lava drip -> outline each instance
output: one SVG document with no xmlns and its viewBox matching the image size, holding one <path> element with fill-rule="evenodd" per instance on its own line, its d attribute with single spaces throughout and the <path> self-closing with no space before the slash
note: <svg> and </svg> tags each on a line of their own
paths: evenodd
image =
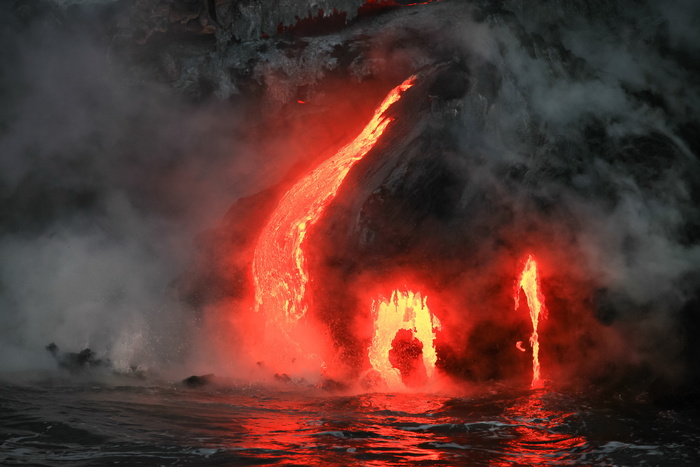
<svg viewBox="0 0 700 467">
<path fill-rule="evenodd" d="M 264 312 L 268 333 L 273 327 L 272 335 L 268 335 L 268 341 L 275 342 L 279 333 L 298 347 L 291 333 L 293 327 L 307 312 L 308 304 L 305 300 L 307 285 L 309 281 L 303 244 L 309 230 L 318 220 L 326 207 L 330 204 L 350 169 L 370 151 L 386 129 L 392 119 L 384 115 L 385 111 L 400 98 L 402 93 L 413 85 L 415 77 L 411 77 L 391 91 L 375 112 L 372 119 L 355 139 L 296 183 L 283 197 L 262 231 L 255 249 L 252 267 L 255 291 L 255 310 Z"/>
<path fill-rule="evenodd" d="M 538 273 L 536 260 L 533 255 L 529 255 L 522 273 L 516 287 L 514 298 L 516 311 L 519 307 L 519 298 L 520 288 L 525 293 L 530 313 L 533 329 L 530 339 L 530 343 L 533 351 L 533 375 L 531 384 L 531 388 L 535 389 L 544 386 L 540 374 L 539 349 L 539 341 L 538 326 L 540 318 L 546 318 L 546 311 Z"/>
<path fill-rule="evenodd" d="M 421 293 L 394 291 L 389 301 L 384 300 L 373 303 L 373 311 L 376 316 L 373 337 L 369 350 L 369 359 L 373 369 L 377 371 L 383 379 L 388 389 L 402 389 L 406 387 L 404 376 L 410 378 L 410 375 L 404 375 L 400 369 L 392 361 L 391 355 L 397 335 L 402 331 L 408 331 L 422 346 L 421 353 L 427 381 L 434 376 L 437 357 L 434 341 L 436 337 L 435 331 L 441 328 L 440 320 L 430 312 L 427 303 L 427 297 L 421 297 Z"/>
</svg>

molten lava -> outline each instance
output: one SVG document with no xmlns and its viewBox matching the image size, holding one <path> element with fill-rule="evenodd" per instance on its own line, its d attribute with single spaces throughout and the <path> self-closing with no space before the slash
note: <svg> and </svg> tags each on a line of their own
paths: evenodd
<svg viewBox="0 0 700 467">
<path fill-rule="evenodd" d="M 335 195 L 352 166 L 365 156 L 372 148 L 392 120 L 384 115 L 386 110 L 401 97 L 402 92 L 411 87 L 414 81 L 413 76 L 392 90 L 375 112 L 373 117 L 358 137 L 297 182 L 283 197 L 262 231 L 255 249 L 252 268 L 255 291 L 255 311 L 263 310 L 268 329 L 273 326 L 291 341 L 290 327 L 306 314 L 308 306 L 305 300 L 307 285 L 309 281 L 303 244 L 309 230 L 318 220 Z M 274 341 L 277 336 L 267 336 Z"/>
<path fill-rule="evenodd" d="M 533 376 L 531 386 L 533 389 L 542 387 L 543 383 L 540 376 L 539 347 L 539 343 L 538 326 L 540 318 L 544 319 L 546 316 L 546 311 L 544 303 L 544 296 L 541 291 L 540 280 L 538 275 L 536 259 L 530 254 L 516 287 L 514 298 L 515 300 L 515 309 L 517 310 L 519 306 L 519 297 L 520 289 L 522 289 L 526 297 L 533 327 L 533 331 L 530 338 L 530 342 L 533 352 Z"/>
<path fill-rule="evenodd" d="M 401 389 L 406 387 L 402 378 L 401 371 L 392 364 L 391 355 L 396 335 L 401 331 L 409 331 L 422 345 L 422 360 L 428 380 L 434 375 L 437 358 L 434 342 L 436 336 L 435 331 L 441 328 L 440 321 L 430 311 L 427 305 L 427 297 L 421 297 L 420 293 L 394 291 L 389 301 L 382 301 L 373 303 L 373 310 L 376 315 L 373 338 L 369 350 L 369 359 L 372 366 L 382 377 L 386 383 L 388 389 Z"/>
</svg>

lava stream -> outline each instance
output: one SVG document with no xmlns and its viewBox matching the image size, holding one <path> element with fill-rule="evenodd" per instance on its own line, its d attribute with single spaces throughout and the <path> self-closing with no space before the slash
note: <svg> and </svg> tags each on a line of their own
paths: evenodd
<svg viewBox="0 0 700 467">
<path fill-rule="evenodd" d="M 441 328 L 440 320 L 430 312 L 427 303 L 427 297 L 421 297 L 420 293 L 394 291 L 389 301 L 374 302 L 373 308 L 376 315 L 373 338 L 369 350 L 369 359 L 372 366 L 382 377 L 389 389 L 401 389 L 405 388 L 400 371 L 391 364 L 390 359 L 392 343 L 398 331 L 409 330 L 422 345 L 422 361 L 425 367 L 428 380 L 434 375 L 437 356 L 434 344 L 435 331 Z"/>
<path fill-rule="evenodd" d="M 309 280 L 304 252 L 302 246 L 310 227 L 316 223 L 324 210 L 333 199 L 351 167 L 370 151 L 392 120 L 383 114 L 394 103 L 398 101 L 404 91 L 413 85 L 415 77 L 412 77 L 391 91 L 376 111 L 373 117 L 358 137 L 297 182 L 283 197 L 262 231 L 255 249 L 252 268 L 255 291 L 255 311 L 263 310 L 268 328 L 271 324 L 291 340 L 290 326 L 306 314 L 307 305 L 304 301 L 307 285 Z"/>
<path fill-rule="evenodd" d="M 542 319 L 546 318 L 546 311 L 544 303 L 544 296 L 541 290 L 540 280 L 538 275 L 536 259 L 530 254 L 516 287 L 514 298 L 515 300 L 515 309 L 517 310 L 519 306 L 519 292 L 522 287 L 526 297 L 530 313 L 533 329 L 530 339 L 530 343 L 533 350 L 533 376 L 531 386 L 533 389 L 542 387 L 543 383 L 540 376 L 539 347 L 539 342 L 538 327 L 540 316 Z"/>
</svg>

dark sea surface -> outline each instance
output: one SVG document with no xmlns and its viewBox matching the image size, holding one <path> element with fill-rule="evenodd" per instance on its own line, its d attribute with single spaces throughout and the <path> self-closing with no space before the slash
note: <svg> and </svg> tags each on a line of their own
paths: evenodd
<svg viewBox="0 0 700 467">
<path fill-rule="evenodd" d="M 188 388 L 173 384 L 151 385 L 53 384 L 0 384 L 0 465 L 127 465 L 385 465 L 597 465 L 654 466 L 700 465 L 700 418 L 695 408 L 673 409 L 639 401 L 625 401 L 615 397 L 572 395 L 546 389 L 534 391 L 492 387 L 468 396 L 459 397 L 424 394 L 394 394 L 372 393 L 350 396 L 330 395 L 314 388 L 277 389 L 250 385 L 211 386 Z"/>
</svg>

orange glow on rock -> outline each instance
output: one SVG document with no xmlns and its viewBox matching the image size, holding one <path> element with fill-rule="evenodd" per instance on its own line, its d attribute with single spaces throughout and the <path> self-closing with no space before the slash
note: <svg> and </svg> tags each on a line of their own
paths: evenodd
<svg viewBox="0 0 700 467">
<path fill-rule="evenodd" d="M 274 329 L 273 334 L 267 337 L 272 343 L 281 335 L 297 346 L 304 344 L 292 337 L 296 324 L 307 312 L 308 304 L 305 297 L 309 278 L 303 246 L 309 230 L 318 220 L 326 207 L 330 204 L 350 169 L 371 150 L 392 120 L 383 113 L 400 98 L 402 93 L 414 84 L 413 76 L 392 90 L 375 112 L 373 118 L 356 138 L 297 182 L 283 197 L 263 229 L 256 246 L 252 265 L 255 293 L 255 311 L 264 313 L 267 330 Z"/>
<path fill-rule="evenodd" d="M 358 13 L 361 14 L 366 13 L 373 10 L 380 10 L 384 8 L 397 7 L 401 7 L 423 5 L 439 1 L 440 0 L 428 0 L 423 2 L 405 3 L 398 3 L 394 0 L 366 0 L 362 7 L 358 8 Z"/>
<path fill-rule="evenodd" d="M 369 359 L 373 369 L 379 373 L 390 390 L 403 389 L 406 385 L 402 377 L 401 371 L 392 364 L 390 356 L 395 338 L 399 332 L 403 330 L 411 332 L 414 338 L 422 344 L 422 361 L 428 381 L 434 376 L 437 357 L 434 342 L 436 336 L 435 331 L 441 328 L 440 320 L 430 312 L 427 303 L 427 297 L 421 297 L 421 293 L 394 291 L 390 299 L 373 303 L 373 311 L 376 316 L 372 341 L 369 350 Z"/>
<path fill-rule="evenodd" d="M 540 318 L 546 318 L 546 309 L 544 303 L 544 295 L 542 294 L 536 261 L 533 255 L 529 255 L 523 271 L 517 284 L 514 297 L 516 311 L 519 307 L 519 292 L 521 288 L 526 296 L 533 328 L 533 331 L 530 338 L 530 342 L 533 352 L 533 376 L 531 386 L 533 389 L 542 387 L 543 385 L 540 374 L 539 349 L 539 341 L 538 326 Z"/>
</svg>

